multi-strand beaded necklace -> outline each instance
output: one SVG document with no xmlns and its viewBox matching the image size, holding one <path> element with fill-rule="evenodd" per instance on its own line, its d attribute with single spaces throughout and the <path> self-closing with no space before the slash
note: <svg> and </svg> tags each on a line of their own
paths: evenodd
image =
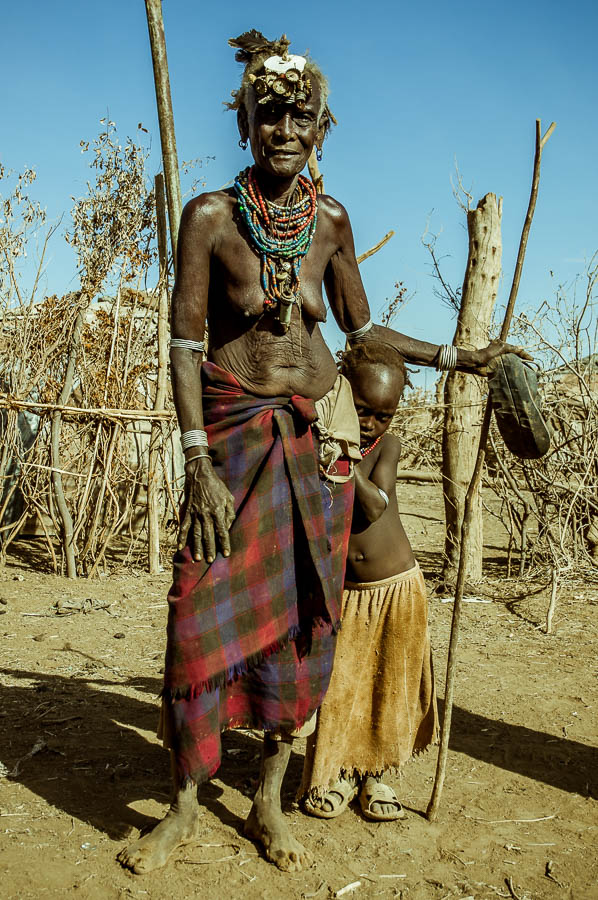
<svg viewBox="0 0 598 900">
<path fill-rule="evenodd" d="M 298 198 L 288 206 L 278 206 L 265 199 L 259 187 L 253 168 L 247 168 L 239 174 L 235 180 L 234 187 L 238 197 L 238 207 L 245 221 L 252 243 L 259 253 L 261 260 L 261 282 L 264 293 L 264 309 L 269 310 L 279 306 L 278 318 L 285 329 L 289 326 L 292 304 L 298 301 L 300 288 L 300 272 L 301 264 L 311 245 L 317 222 L 317 203 L 315 187 L 310 180 L 300 174 L 293 198 Z"/>
</svg>

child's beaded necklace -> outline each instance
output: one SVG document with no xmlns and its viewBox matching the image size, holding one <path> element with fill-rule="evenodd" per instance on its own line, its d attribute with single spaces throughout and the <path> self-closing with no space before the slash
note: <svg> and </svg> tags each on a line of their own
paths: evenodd
<svg viewBox="0 0 598 900">
<path fill-rule="evenodd" d="M 368 455 L 377 445 L 381 439 L 383 435 L 378 436 L 371 444 L 360 447 L 360 451 L 362 458 Z"/>
<path fill-rule="evenodd" d="M 294 196 L 298 193 L 298 200 L 287 206 L 278 206 L 266 200 L 259 187 L 253 168 L 247 168 L 235 178 L 234 188 L 238 197 L 238 207 L 245 221 L 251 240 L 261 257 L 261 282 L 264 293 L 264 310 L 271 310 L 278 305 L 278 319 L 285 332 L 289 327 L 293 303 L 300 302 L 300 281 L 299 274 L 302 261 L 310 248 L 317 222 L 317 201 L 315 188 L 310 180 L 300 174 Z"/>
</svg>

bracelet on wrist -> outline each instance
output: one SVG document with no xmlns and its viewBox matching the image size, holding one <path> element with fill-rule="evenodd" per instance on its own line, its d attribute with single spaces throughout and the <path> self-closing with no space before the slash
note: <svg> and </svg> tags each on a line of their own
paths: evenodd
<svg viewBox="0 0 598 900">
<path fill-rule="evenodd" d="M 186 468 L 187 465 L 192 462 L 199 459 L 207 459 L 212 462 L 210 455 L 206 452 L 207 453 L 199 453 L 192 456 L 185 460 L 184 467 Z"/>
<path fill-rule="evenodd" d="M 451 344 L 449 345 L 445 344 L 440 346 L 436 359 L 436 371 L 449 371 L 456 368 L 458 360 L 458 349 L 456 345 Z"/>
<path fill-rule="evenodd" d="M 183 432 L 181 435 L 181 444 L 183 452 L 194 447 L 208 447 L 208 440 L 206 431 L 202 429 L 193 429 Z"/>
<path fill-rule="evenodd" d="M 175 338 L 170 338 L 170 349 L 187 349 L 193 352 L 198 352 L 203 353 L 205 346 L 203 341 L 196 341 L 187 339 Z"/>
<path fill-rule="evenodd" d="M 381 497 L 385 504 L 386 509 L 387 508 L 389 504 L 389 499 L 388 495 L 382 488 L 378 487 L 378 491 Z"/>
<path fill-rule="evenodd" d="M 374 324 L 370 318 L 365 324 L 356 330 L 345 333 L 347 339 L 350 341 L 354 340 L 362 336 L 368 332 L 372 328 Z"/>
</svg>

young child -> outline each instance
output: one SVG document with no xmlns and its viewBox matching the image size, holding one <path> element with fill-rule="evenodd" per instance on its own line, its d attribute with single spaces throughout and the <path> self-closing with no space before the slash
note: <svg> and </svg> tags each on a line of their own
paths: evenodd
<svg viewBox="0 0 598 900">
<path fill-rule="evenodd" d="M 360 426 L 362 460 L 355 470 L 356 495 L 342 608 L 342 627 L 339 633 L 331 682 L 319 712 L 316 732 L 308 742 L 301 793 L 306 795 L 305 810 L 314 816 L 331 819 L 341 814 L 357 794 L 364 816 L 382 822 L 400 818 L 405 814 L 394 790 L 380 779 L 385 770 L 402 766 L 411 756 L 437 740 L 437 712 L 427 618 L 427 598 L 422 575 L 400 520 L 395 488 L 400 449 L 399 438 L 387 432 L 407 380 L 403 358 L 389 345 L 368 341 L 345 353 L 341 368 L 351 385 Z"/>
</svg>

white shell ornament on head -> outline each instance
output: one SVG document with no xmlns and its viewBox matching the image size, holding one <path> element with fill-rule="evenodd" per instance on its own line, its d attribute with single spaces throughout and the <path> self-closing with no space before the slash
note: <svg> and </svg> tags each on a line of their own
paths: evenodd
<svg viewBox="0 0 598 900">
<path fill-rule="evenodd" d="M 278 74 L 286 73 L 290 69 L 294 69 L 301 73 L 305 67 L 306 61 L 305 57 L 291 54 L 287 54 L 283 57 L 279 56 L 272 56 L 265 60 L 264 67 L 268 72 L 274 72 Z"/>
<path fill-rule="evenodd" d="M 305 57 L 289 54 L 270 56 L 263 64 L 263 74 L 259 75 L 251 74 L 248 77 L 255 90 L 255 95 L 259 104 L 263 104 L 274 101 L 297 105 L 298 109 L 303 109 L 312 91 L 311 81 L 304 72 L 306 61 Z"/>
</svg>

